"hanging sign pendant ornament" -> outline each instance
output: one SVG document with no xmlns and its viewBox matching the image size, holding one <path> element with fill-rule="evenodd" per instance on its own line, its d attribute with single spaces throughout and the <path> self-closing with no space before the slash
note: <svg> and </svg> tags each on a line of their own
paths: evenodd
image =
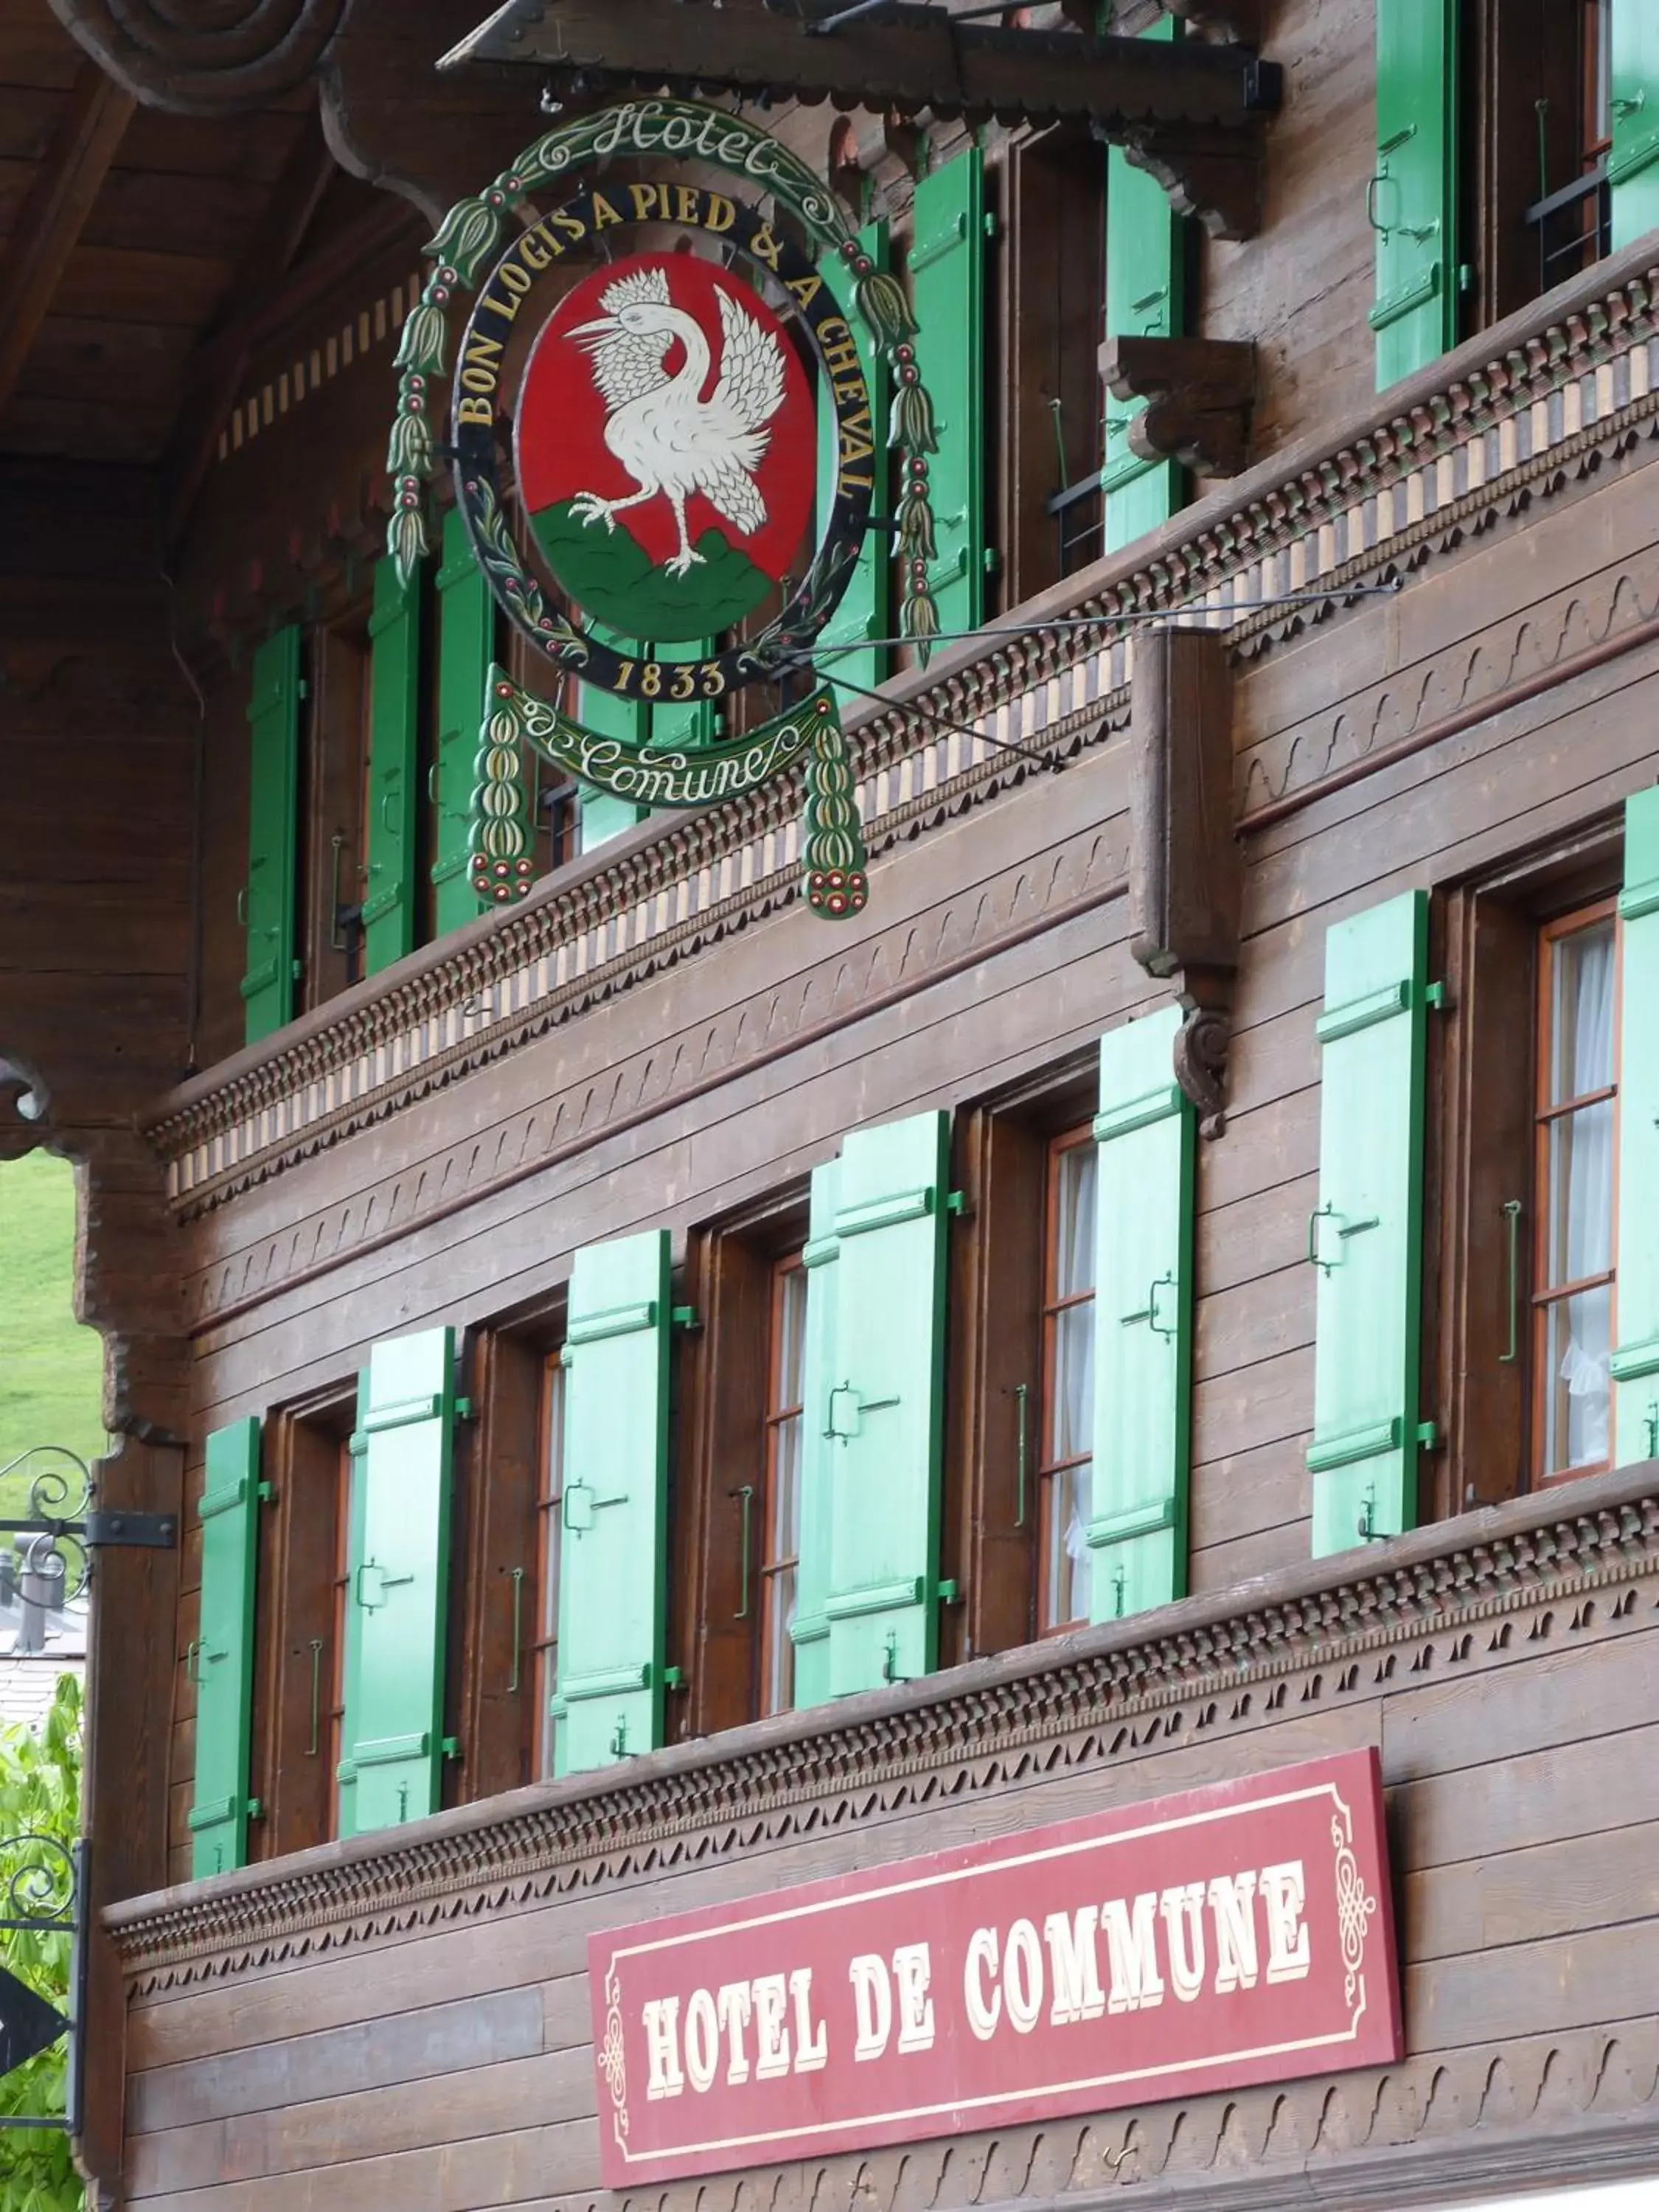
<svg viewBox="0 0 1659 2212">
<path fill-rule="evenodd" d="M 858 913 L 868 894 L 854 778 L 829 668 L 815 668 L 812 648 L 852 582 L 868 531 L 892 532 L 898 568 L 901 631 L 924 661 L 939 623 L 928 580 L 935 548 L 927 471 L 937 436 L 915 356 L 916 326 L 901 289 L 867 257 L 832 194 L 787 148 L 739 116 L 687 100 L 619 102 L 547 132 L 480 196 L 457 204 L 425 252 L 436 265 L 402 331 L 400 401 L 387 458 L 395 492 L 387 547 L 406 586 L 428 549 L 426 491 L 440 453 L 453 463 L 455 495 L 475 558 L 510 623 L 557 673 L 552 702 L 490 667 L 472 801 L 472 883 L 482 898 L 503 904 L 526 895 L 536 868 L 522 763 L 526 746 L 591 787 L 643 806 L 696 807 L 738 795 L 783 772 L 799 773 L 805 795 L 802 854 L 808 902 L 831 920 Z M 763 682 L 797 702 L 738 736 L 723 734 L 720 719 L 736 692 Z M 431 417 L 447 368 L 453 302 L 474 295 L 454 352 L 449 446 L 437 445 Z M 900 458 L 893 518 L 870 516 L 877 447 L 884 440 Z M 873 422 L 866 363 L 885 360 L 896 393 L 889 424 Z M 517 536 L 507 518 L 513 491 L 525 520 Z"/>
</svg>

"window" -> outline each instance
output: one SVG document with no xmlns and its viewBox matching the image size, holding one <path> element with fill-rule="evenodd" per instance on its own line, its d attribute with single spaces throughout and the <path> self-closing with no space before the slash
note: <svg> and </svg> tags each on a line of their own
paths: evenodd
<svg viewBox="0 0 1659 2212">
<path fill-rule="evenodd" d="M 551 1702 L 556 1687 L 563 1477 L 563 1431 L 565 1374 L 559 1351 L 548 1352 L 543 1364 L 538 1426 L 539 1437 L 536 1510 L 536 1563 L 532 1663 L 536 1740 L 535 1771 L 544 1778 L 554 1771 L 554 1746 Z"/>
<path fill-rule="evenodd" d="M 1088 1559 L 1085 1530 L 1090 1513 L 1094 1408 L 1094 1306 L 1097 1148 L 1090 1125 L 1054 1139 L 1048 1149 L 1045 1216 L 1045 1273 L 1042 1312 L 1042 1378 L 1040 1463 L 1038 1468 L 1041 1586 L 1038 1616 L 1040 1631 L 1049 1633 L 1089 1618 Z"/>
<path fill-rule="evenodd" d="M 1453 1513 L 1615 1463 L 1610 1433 L 1610 1356 L 1618 1338 L 1618 1042 L 1624 943 L 1610 890 L 1620 874 L 1615 838 L 1600 827 L 1561 852 L 1524 860 L 1498 879 L 1455 890 L 1445 901 L 1443 957 L 1449 1012 L 1430 1029 L 1430 1081 L 1439 1099 L 1438 1144 L 1430 1146 L 1424 1292 L 1434 1385 L 1424 1398 L 1441 1436 L 1422 1468 L 1421 1518 Z"/>
<path fill-rule="evenodd" d="M 776 1262 L 773 1271 L 763 1528 L 763 1554 L 760 1571 L 761 1711 L 765 1714 L 790 1709 L 794 1693 L 793 1645 L 788 1631 L 795 1617 L 800 1542 L 800 1487 L 807 1276 L 799 1253 Z"/>
<path fill-rule="evenodd" d="M 1547 926 L 1540 935 L 1534 1168 L 1534 1471 L 1540 1481 L 1609 1464 L 1609 1354 L 1613 1340 L 1616 969 L 1616 923 L 1610 901 Z"/>
<path fill-rule="evenodd" d="M 350 1589 L 351 1498 L 356 1459 L 349 1437 L 338 1444 L 334 1499 L 332 1573 L 330 1585 L 329 1701 L 325 1736 L 330 1818 L 327 1832 L 331 1838 L 341 1833 L 339 1768 L 343 1753 L 346 1698 L 345 1662 Z"/>
</svg>

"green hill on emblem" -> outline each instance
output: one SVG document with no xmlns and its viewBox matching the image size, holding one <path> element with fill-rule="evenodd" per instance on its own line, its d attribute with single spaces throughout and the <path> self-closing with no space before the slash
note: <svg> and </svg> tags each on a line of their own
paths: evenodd
<svg viewBox="0 0 1659 2212">
<path fill-rule="evenodd" d="M 623 524 L 610 531 L 601 523 L 585 523 L 568 501 L 544 509 L 531 518 L 538 542 L 559 584 L 590 614 L 629 637 L 654 641 L 714 638 L 753 611 L 774 587 L 772 580 L 712 526 L 695 542 L 702 562 L 679 578 L 658 567 Z"/>
</svg>

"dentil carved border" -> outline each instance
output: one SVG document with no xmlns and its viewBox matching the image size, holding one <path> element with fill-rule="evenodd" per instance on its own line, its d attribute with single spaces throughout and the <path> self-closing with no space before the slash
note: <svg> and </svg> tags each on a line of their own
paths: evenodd
<svg viewBox="0 0 1659 2212">
<path fill-rule="evenodd" d="M 899 1810 L 1003 1789 L 1024 1778 L 1106 1765 L 1169 1741 L 1267 1728 L 1293 1710 L 1379 1694 L 1386 1683 L 1481 1662 L 1524 1642 L 1540 1652 L 1562 1638 L 1609 1638 L 1651 1623 L 1659 1560 L 1659 1465 L 1648 1463 L 1389 1540 L 1360 1562 L 1321 1562 L 1230 1592 L 848 1700 L 829 1711 L 788 1717 L 426 1821 L 410 1839 L 339 1847 L 112 1909 L 105 1917 L 140 1995 L 263 1966 L 744 1850 L 759 1841 L 858 1826 Z"/>
<path fill-rule="evenodd" d="M 1312 586 L 1338 593 L 1376 576 L 1391 577 L 1460 544 L 1481 519 L 1555 493 L 1638 434 L 1659 410 L 1653 301 L 1659 269 L 1636 273 L 1506 345 L 1502 353 L 1217 519 L 1213 512 L 1132 571 L 1042 612 L 1080 626 L 1045 629 L 1035 613 L 1018 636 L 988 630 L 986 648 L 946 667 L 927 687 L 870 715 L 854 733 L 860 775 L 866 784 L 938 742 L 939 716 L 1020 742 L 1048 746 L 1103 712 L 1127 674 L 1125 619 L 1176 609 L 1227 624 L 1238 650 L 1255 651 L 1304 630 L 1311 615 L 1256 604 Z M 569 890 L 509 917 L 424 971 L 150 1125 L 149 1139 L 173 1165 L 179 1190 L 210 1181 L 227 1196 L 248 1157 L 335 1112 L 334 1098 L 296 1097 L 341 1073 L 354 1110 L 329 1124 L 336 1135 L 386 1110 L 349 1072 L 400 1058 L 410 1032 L 456 1018 L 494 982 L 583 932 L 600 937 L 613 920 L 638 957 L 607 980 L 616 989 L 778 902 L 779 886 L 744 885 L 738 906 L 667 942 L 626 926 L 655 897 L 758 836 L 779 833 L 797 798 L 792 782 L 668 830 Z M 448 1040 L 446 1080 L 502 1049 L 488 1029 Z M 997 755 L 972 793 L 979 803 L 1005 787 L 1018 761 Z M 878 800 L 872 806 L 878 842 L 894 835 Z M 234 1136 L 234 1160 L 213 1158 L 210 1147 Z M 264 1133 L 261 1115 L 289 1125 Z"/>
</svg>

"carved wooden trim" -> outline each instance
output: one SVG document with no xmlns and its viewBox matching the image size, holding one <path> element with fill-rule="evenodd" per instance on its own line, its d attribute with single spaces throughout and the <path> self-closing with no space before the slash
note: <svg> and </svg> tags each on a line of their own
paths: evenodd
<svg viewBox="0 0 1659 2212">
<path fill-rule="evenodd" d="M 1101 374 L 1109 392 L 1119 400 L 1143 398 L 1149 403 L 1131 422 L 1127 441 L 1132 450 L 1145 459 L 1173 458 L 1206 475 L 1231 476 L 1242 472 L 1248 459 L 1255 388 L 1255 349 L 1253 342 L 1121 335 L 1108 338 L 1098 352 Z"/>
<path fill-rule="evenodd" d="M 952 743 L 929 718 L 940 716 L 1041 750 L 1104 711 L 1128 675 L 1133 631 L 1114 627 L 1120 618 L 1178 610 L 1226 623 L 1232 650 L 1254 656 L 1306 627 L 1303 611 L 1256 603 L 1310 586 L 1334 594 L 1372 578 L 1395 578 L 1459 545 L 1476 519 L 1518 514 L 1529 500 L 1560 495 L 1580 473 L 1659 427 L 1659 349 L 1651 304 L 1659 270 L 1640 270 L 1632 256 L 1618 286 L 1574 302 L 1529 332 L 1505 325 L 1502 355 L 1431 391 L 1349 444 L 1285 476 L 1258 471 L 1242 506 L 1212 500 L 1170 525 L 1133 568 L 1119 562 L 1022 611 L 1027 631 L 968 646 L 894 684 L 892 702 L 854 725 L 866 806 L 884 836 L 882 775 L 950 784 L 937 763 Z M 773 837 L 787 861 L 793 787 L 785 784 L 687 823 L 675 822 L 606 863 L 473 931 L 409 979 L 362 991 L 300 1041 L 274 1046 L 168 1103 L 148 1133 L 172 1166 L 174 1196 L 240 1175 L 252 1155 L 290 1146 L 343 1105 L 378 1119 L 402 1083 L 441 1054 L 459 1050 L 459 1067 L 507 1045 L 468 1012 L 483 994 L 582 937 L 625 963 L 606 984 L 652 970 L 782 896 L 776 885 L 736 909 L 713 903 L 699 923 L 665 908 L 684 884 Z M 981 799 L 1027 770 L 1015 757 L 998 756 L 975 771 Z M 894 834 L 947 802 L 922 799 Z M 1100 626 L 1043 629 L 1053 614 Z M 374 1073 L 360 1085 L 350 1072 L 367 1064 Z M 581 952 L 581 974 L 600 963 Z"/>
<path fill-rule="evenodd" d="M 264 105 L 305 83 L 328 51 L 345 13 L 346 0 L 245 0 L 232 12 L 219 0 L 50 0 L 58 20 L 114 81 L 145 105 L 183 113 L 221 115 Z"/>
<path fill-rule="evenodd" d="M 1304 1674 L 1298 1702 L 1371 1695 L 1404 1671 L 1428 1672 L 1431 1642 L 1451 1639 L 1437 1668 L 1510 1649 L 1515 1614 L 1534 1614 L 1528 1641 L 1541 1648 L 1556 1634 L 1617 1638 L 1640 1619 L 1632 1585 L 1659 1576 L 1659 1463 L 1649 1462 L 1480 1511 L 1342 1557 L 918 1680 L 642 1757 L 609 1772 L 546 1784 L 412 1825 L 392 1842 L 374 1836 L 107 1908 L 103 1917 L 131 1978 L 156 1990 L 305 1954 L 322 1930 L 329 1949 L 745 1847 L 759 1827 L 772 1838 L 876 1820 L 898 1808 L 1002 1788 L 1024 1773 L 1091 1766 L 1132 1755 L 1176 1732 L 1264 1728 L 1286 1710 L 1293 1681 Z"/>
</svg>

